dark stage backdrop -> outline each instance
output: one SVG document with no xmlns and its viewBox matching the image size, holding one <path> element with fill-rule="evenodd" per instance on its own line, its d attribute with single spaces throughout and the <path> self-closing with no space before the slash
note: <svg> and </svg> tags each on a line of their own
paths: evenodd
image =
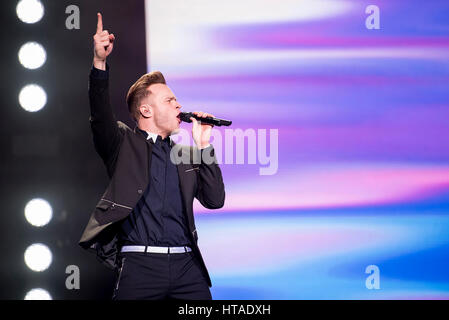
<svg viewBox="0 0 449 320">
<path fill-rule="evenodd" d="M 141 75 L 146 72 L 144 0 L 120 1 L 116 0 L 84 1 L 44 0 L 45 16 L 39 23 L 27 25 L 18 19 L 16 13 L 17 1 L 0 1 L 2 16 L 2 45 L 0 60 L 2 64 L 0 145 L 1 151 L 1 248 L 0 299 L 23 299 L 28 290 L 41 287 L 46 288 L 54 299 L 110 299 L 115 274 L 99 264 L 93 255 L 83 250 L 77 243 L 96 203 L 107 185 L 107 175 L 101 160 L 94 151 L 88 118 L 89 114 L 87 90 L 88 78 L 93 56 L 92 38 L 96 30 L 96 13 L 102 11 L 105 28 L 116 35 L 116 46 L 113 54 L 108 60 L 111 66 L 111 100 L 118 118 L 132 126 L 127 111 L 125 99 L 128 88 Z M 26 202 L 35 197 L 44 198 L 50 202 L 53 208 L 53 218 L 50 224 L 41 228 L 33 227 L 27 222 L 23 213 Z M 21 88 L 28 83 L 38 83 L 47 91 L 47 103 L 44 109 L 35 113 L 26 112 L 19 106 L 18 95 Z M 42 44 L 47 52 L 47 60 L 43 67 L 36 70 L 29 70 L 22 67 L 17 58 L 17 53 L 21 45 L 28 41 L 36 41 Z M 38 242 L 45 243 L 53 253 L 53 262 L 45 272 L 32 272 L 24 262 L 24 252 L 29 245 Z M 81 275 L 80 290 L 67 290 L 65 284 L 67 265 L 78 265 Z M 68 16 L 65 12 L 68 5 L 77 5 L 80 9 L 80 29 L 67 30 L 65 23 Z"/>
</svg>

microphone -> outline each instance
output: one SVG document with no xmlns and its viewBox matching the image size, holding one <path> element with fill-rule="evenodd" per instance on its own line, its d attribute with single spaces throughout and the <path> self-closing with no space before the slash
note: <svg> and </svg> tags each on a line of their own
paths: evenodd
<svg viewBox="0 0 449 320">
<path fill-rule="evenodd" d="M 213 117 L 207 117 L 205 118 L 199 117 L 194 114 L 190 112 L 180 112 L 179 117 L 182 121 L 186 122 L 191 123 L 190 117 L 192 117 L 199 121 L 203 123 L 209 124 L 217 126 L 230 126 L 233 122 L 229 120 L 220 119 Z"/>
</svg>

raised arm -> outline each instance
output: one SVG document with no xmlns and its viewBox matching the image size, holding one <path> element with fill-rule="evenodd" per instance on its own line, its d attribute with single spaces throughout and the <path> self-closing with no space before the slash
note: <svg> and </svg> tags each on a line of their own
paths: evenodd
<svg viewBox="0 0 449 320">
<path fill-rule="evenodd" d="M 110 104 L 109 91 L 109 71 L 106 63 L 106 59 L 112 51 L 115 38 L 114 34 L 109 34 L 108 30 L 103 30 L 102 14 L 98 13 L 97 30 L 93 37 L 94 43 L 94 50 L 93 67 L 90 74 L 89 81 L 89 98 L 91 115 L 90 121 L 95 148 L 107 167 L 108 173 L 111 176 L 113 172 L 113 164 L 118 152 L 120 143 L 123 135 L 119 129 Z"/>
</svg>

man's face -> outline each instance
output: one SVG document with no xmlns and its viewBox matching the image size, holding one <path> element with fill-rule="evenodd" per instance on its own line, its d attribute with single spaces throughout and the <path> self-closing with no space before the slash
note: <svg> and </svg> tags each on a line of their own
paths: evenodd
<svg viewBox="0 0 449 320">
<path fill-rule="evenodd" d="M 151 93 L 148 98 L 148 102 L 152 109 L 152 114 L 154 123 L 159 130 L 168 134 L 175 133 L 179 128 L 181 120 L 177 117 L 180 112 L 181 105 L 177 101 L 176 97 L 167 85 L 163 84 L 154 84 L 149 87 Z"/>
</svg>

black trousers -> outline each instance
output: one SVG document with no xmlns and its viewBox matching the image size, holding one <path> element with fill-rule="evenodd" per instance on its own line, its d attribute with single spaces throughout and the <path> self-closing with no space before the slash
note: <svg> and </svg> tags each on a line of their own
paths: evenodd
<svg viewBox="0 0 449 320">
<path fill-rule="evenodd" d="M 154 300 L 171 299 L 194 300 L 211 300 L 212 298 L 209 287 L 202 273 L 198 261 L 192 252 L 164 254 L 166 253 L 150 253 L 126 252 L 120 254 L 119 259 L 121 259 L 121 267 L 117 276 L 112 299 L 115 300 Z"/>
</svg>

